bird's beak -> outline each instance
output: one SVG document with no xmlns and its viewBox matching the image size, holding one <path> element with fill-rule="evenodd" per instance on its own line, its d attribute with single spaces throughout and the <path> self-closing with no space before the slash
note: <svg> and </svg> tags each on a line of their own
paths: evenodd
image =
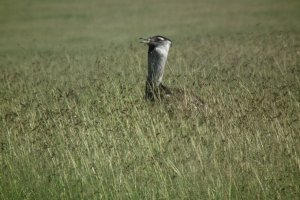
<svg viewBox="0 0 300 200">
<path fill-rule="evenodd" d="M 149 44 L 151 40 L 149 39 L 151 38 L 138 38 L 142 41 L 139 42 L 142 43 Z"/>
</svg>

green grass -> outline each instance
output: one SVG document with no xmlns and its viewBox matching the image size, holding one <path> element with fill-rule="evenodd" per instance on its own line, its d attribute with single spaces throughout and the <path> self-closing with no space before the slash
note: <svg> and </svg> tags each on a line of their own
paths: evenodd
<svg viewBox="0 0 300 200">
<path fill-rule="evenodd" d="M 278 1 L 274 0 L 214 1 L 124 1 L 13 1 L 3 0 L 0 5 L 0 199 L 300 199 L 300 49 L 300 4 L 298 0 Z M 175 41 L 170 52 L 164 80 L 167 86 L 191 90 L 206 102 L 208 109 L 197 110 L 179 105 L 151 104 L 143 100 L 146 71 L 146 47 L 138 43 L 138 37 L 163 34 Z"/>
</svg>

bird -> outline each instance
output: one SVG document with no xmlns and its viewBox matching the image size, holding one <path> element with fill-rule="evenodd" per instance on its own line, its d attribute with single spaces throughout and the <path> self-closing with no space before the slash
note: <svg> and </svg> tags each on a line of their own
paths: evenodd
<svg viewBox="0 0 300 200">
<path fill-rule="evenodd" d="M 160 35 L 150 37 L 146 38 L 139 38 L 141 39 L 141 43 L 144 43 L 148 45 L 148 73 L 146 82 L 145 93 L 145 99 L 148 100 L 152 101 L 159 100 L 164 96 L 170 96 L 172 93 L 170 89 L 163 84 L 163 79 L 165 67 L 167 60 L 169 51 L 172 44 L 171 40 L 165 37 Z"/>
<path fill-rule="evenodd" d="M 166 37 L 159 35 L 146 38 L 140 38 L 141 40 L 140 42 L 148 45 L 148 71 L 145 90 L 145 99 L 152 102 L 157 101 L 164 102 L 168 103 L 173 102 L 174 105 L 178 105 L 179 107 L 192 108 L 190 107 L 198 108 L 204 105 L 204 101 L 192 92 L 184 89 L 176 88 L 170 88 L 163 84 L 163 79 L 164 73 L 169 51 L 172 45 L 172 41 Z"/>
</svg>

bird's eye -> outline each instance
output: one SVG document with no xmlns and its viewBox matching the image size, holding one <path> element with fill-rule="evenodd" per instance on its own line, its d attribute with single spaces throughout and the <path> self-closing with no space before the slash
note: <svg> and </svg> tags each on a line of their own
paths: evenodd
<svg viewBox="0 0 300 200">
<path fill-rule="evenodd" d="M 164 41 L 164 38 L 160 37 L 156 38 L 160 41 Z"/>
</svg>

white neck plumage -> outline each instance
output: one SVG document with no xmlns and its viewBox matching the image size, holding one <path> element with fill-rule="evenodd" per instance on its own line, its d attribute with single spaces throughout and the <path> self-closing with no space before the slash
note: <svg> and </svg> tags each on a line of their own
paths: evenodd
<svg viewBox="0 0 300 200">
<path fill-rule="evenodd" d="M 148 81 L 152 83 L 153 85 L 157 86 L 162 83 L 162 81 L 164 73 L 165 65 L 167 60 L 168 54 L 170 47 L 171 43 L 169 42 L 165 42 L 164 44 L 153 47 L 150 46 L 149 48 L 148 57 L 148 78 L 147 76 Z"/>
</svg>

